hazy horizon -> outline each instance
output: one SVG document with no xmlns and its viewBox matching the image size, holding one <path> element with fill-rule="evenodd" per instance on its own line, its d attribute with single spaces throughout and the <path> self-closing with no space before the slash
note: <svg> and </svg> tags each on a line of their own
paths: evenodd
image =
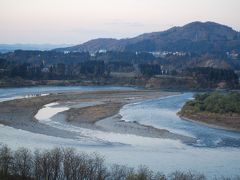
<svg viewBox="0 0 240 180">
<path fill-rule="evenodd" d="M 200 1 L 194 0 L 129 0 L 123 0 L 119 1 L 115 0 L 50 0 L 0 0 L 0 21 L 1 25 L 0 34 L 0 44 L 78 44 L 96 38 L 124 38 L 133 37 L 146 32 L 162 31 L 175 26 L 181 26 L 194 21 L 203 21 L 201 22 L 211 21 L 229 26 L 238 31 L 240 30 L 239 16 L 240 0 L 211 0 L 204 0 Z"/>
</svg>

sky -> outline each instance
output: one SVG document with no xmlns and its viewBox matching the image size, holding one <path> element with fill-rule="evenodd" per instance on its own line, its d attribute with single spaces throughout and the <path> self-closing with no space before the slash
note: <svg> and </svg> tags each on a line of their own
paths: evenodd
<svg viewBox="0 0 240 180">
<path fill-rule="evenodd" d="M 35 44 L 41 44 L 45 43 L 56 44 L 78 44 L 92 39 L 101 37 L 106 38 L 127 38 L 136 36 L 143 33 L 149 32 L 162 31 L 174 26 L 181 26 L 193 21 L 212 21 L 227 25 L 240 32 L 240 0 L 0 0 L 0 44 L 28 43 Z"/>
</svg>

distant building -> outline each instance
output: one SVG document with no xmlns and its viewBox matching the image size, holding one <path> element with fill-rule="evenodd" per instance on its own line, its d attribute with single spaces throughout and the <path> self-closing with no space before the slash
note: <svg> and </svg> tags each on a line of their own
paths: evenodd
<svg viewBox="0 0 240 180">
<path fill-rule="evenodd" d="M 95 57 L 96 55 L 96 53 L 90 53 L 91 58 L 92 57 Z"/>
<path fill-rule="evenodd" d="M 97 52 L 100 53 L 104 54 L 108 52 L 107 51 L 106 49 L 101 49 Z"/>
<path fill-rule="evenodd" d="M 64 54 L 69 54 L 71 52 L 69 51 L 64 51 Z"/>
<path fill-rule="evenodd" d="M 234 59 L 238 59 L 240 54 L 237 52 L 233 50 L 234 51 L 228 52 L 226 53 L 228 58 Z"/>
<path fill-rule="evenodd" d="M 163 58 L 170 55 L 179 56 L 185 56 L 188 54 L 185 52 L 177 52 L 179 51 L 174 52 L 162 51 L 157 51 L 155 52 L 148 52 L 150 53 L 155 57 L 162 57 Z"/>
<path fill-rule="evenodd" d="M 174 52 L 173 55 L 178 56 L 185 56 L 187 54 L 184 52 Z"/>
<path fill-rule="evenodd" d="M 49 71 L 49 68 L 47 67 L 44 68 L 43 69 L 42 67 L 41 72 L 46 73 L 50 72 Z"/>
</svg>

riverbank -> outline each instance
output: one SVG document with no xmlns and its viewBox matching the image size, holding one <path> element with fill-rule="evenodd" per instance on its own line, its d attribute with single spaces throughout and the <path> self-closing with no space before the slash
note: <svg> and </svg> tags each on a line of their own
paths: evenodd
<svg viewBox="0 0 240 180">
<path fill-rule="evenodd" d="M 210 87 L 199 86 L 192 78 L 186 77 L 177 77 L 168 75 L 168 76 L 145 77 L 137 77 L 114 76 L 102 78 L 88 78 L 76 79 L 42 80 L 28 80 L 20 78 L 10 78 L 0 79 L 0 88 L 19 87 L 23 87 L 46 86 L 97 86 L 101 85 L 116 86 L 139 87 L 150 89 L 157 89 L 175 91 L 204 91 L 213 90 L 216 88 L 224 89 L 225 88 L 227 89 L 227 87 Z"/>
<path fill-rule="evenodd" d="M 51 118 L 51 121 L 39 120 L 37 128 L 44 125 L 49 131 L 44 133 L 53 134 L 52 136 L 26 131 L 8 126 L 0 125 L 0 144 L 6 144 L 14 150 L 21 147 L 25 147 L 29 149 L 33 152 L 36 150 L 48 150 L 57 147 L 64 149 L 74 148 L 77 152 L 90 153 L 97 153 L 106 158 L 107 165 L 112 164 L 126 165 L 130 167 L 137 168 L 140 164 L 148 166 L 153 171 L 161 170 L 162 173 L 168 174 L 174 171 L 197 172 L 206 174 L 209 179 L 213 179 L 217 176 L 231 177 L 236 174 L 239 174 L 239 170 L 238 165 L 240 161 L 239 152 L 239 146 L 235 146 L 239 141 L 239 134 L 221 130 L 213 129 L 193 123 L 183 121 L 176 116 L 177 111 L 181 108 L 182 104 L 192 97 L 192 93 L 182 93 L 184 94 L 175 95 L 163 98 L 135 103 L 132 101 L 139 96 L 130 97 L 126 99 L 122 98 L 124 101 L 128 100 L 134 103 L 121 108 L 120 114 L 123 116 L 114 118 L 115 123 L 111 121 L 111 117 L 100 120 L 92 125 L 86 124 L 92 127 L 97 126 L 98 129 L 89 129 L 85 128 L 78 122 L 75 124 L 64 121 L 64 112 L 58 114 Z M 172 132 L 188 135 L 196 135 L 197 141 L 201 145 L 207 141 L 220 143 L 220 145 L 212 147 L 207 144 L 199 147 L 198 144 L 189 145 L 182 143 L 179 139 L 175 140 L 174 139 L 145 137 L 138 135 L 134 135 L 130 125 L 134 126 L 148 123 L 158 129 L 167 129 Z M 100 105 L 100 98 L 91 100 L 91 97 L 95 98 L 92 92 L 82 100 L 76 99 L 72 101 L 57 101 L 47 105 L 52 107 L 45 110 L 50 110 L 65 107 L 77 108 Z M 115 125 L 117 131 L 118 127 L 126 125 L 132 134 L 126 134 L 124 127 L 122 133 L 115 133 L 106 129 L 100 130 L 102 121 L 104 121 L 105 129 L 107 122 Z M 117 96 L 125 96 L 114 93 L 110 97 Z M 67 134 L 69 138 L 58 138 Z M 176 124 L 185 126 L 183 128 L 176 126 Z M 109 97 L 106 92 L 102 97 Z M 62 93 L 71 96 L 72 93 Z M 184 128 L 187 134 L 180 130 Z M 44 109 L 45 104 L 39 108 Z M 133 131 L 140 132 L 137 128 Z M 56 135 L 57 132 L 63 132 L 60 134 Z M 170 126 L 165 125 L 166 121 Z M 63 118 L 59 120 L 59 115 Z M 57 128 L 61 124 L 61 129 Z M 147 126 L 140 126 L 144 128 Z"/>
<path fill-rule="evenodd" d="M 179 113 L 179 115 L 187 119 L 191 119 L 206 124 L 213 126 L 221 127 L 223 129 L 233 130 L 240 131 L 240 93 L 238 92 L 230 92 L 225 93 L 221 92 L 212 92 L 208 93 L 196 94 L 194 100 L 193 100 L 186 102 Z"/>
<path fill-rule="evenodd" d="M 79 133 L 50 126 L 39 121 L 35 117 L 38 111 L 47 104 L 52 103 L 58 103 L 58 106 L 65 106 L 70 109 L 58 114 L 65 118 L 63 118 L 64 122 L 75 126 L 102 131 L 137 135 L 145 137 L 166 138 L 178 140 L 188 143 L 192 143 L 195 139 L 172 133 L 163 129 L 158 129 L 148 126 L 148 127 L 137 123 L 125 122 L 119 118 L 118 113 L 121 108 L 126 104 L 133 103 L 149 99 L 153 99 L 166 96 L 177 94 L 172 92 L 165 92 L 141 90 L 128 91 L 126 90 L 112 90 L 110 91 L 80 92 L 73 92 L 53 94 L 42 97 L 35 97 L 8 101 L 0 103 L 0 123 L 9 126 L 19 129 L 25 130 L 36 133 L 65 138 L 69 138 L 73 139 L 79 137 Z M 52 118 L 55 120 L 58 119 L 58 115 Z M 106 119 L 108 121 L 101 121 Z"/>
<path fill-rule="evenodd" d="M 182 119 L 198 123 L 203 124 L 210 127 L 214 128 L 223 129 L 227 130 L 236 131 L 240 132 L 240 116 L 236 114 L 221 114 L 205 112 L 198 113 L 189 111 L 187 112 L 183 112 L 182 111 L 178 112 L 178 114 Z"/>
</svg>

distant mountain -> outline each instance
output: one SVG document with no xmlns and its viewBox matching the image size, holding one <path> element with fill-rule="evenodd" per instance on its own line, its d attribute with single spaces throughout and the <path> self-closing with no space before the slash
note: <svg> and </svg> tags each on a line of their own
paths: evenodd
<svg viewBox="0 0 240 180">
<path fill-rule="evenodd" d="M 91 40 L 85 43 L 71 47 L 54 49 L 57 51 L 85 51 L 94 52 L 103 49 L 117 51 L 170 51 L 181 51 L 199 53 L 214 53 L 231 51 L 233 50 L 240 51 L 240 33 L 227 26 L 212 22 L 193 22 L 181 27 L 174 27 L 168 30 L 160 32 L 147 33 L 133 38 L 116 40 L 118 39 L 103 38 Z"/>
<path fill-rule="evenodd" d="M 42 50 L 40 51 L 46 50 L 50 50 L 56 48 L 60 48 L 70 46 L 69 44 L 62 44 L 58 45 L 54 44 L 0 44 L 0 52 L 4 53 L 9 52 L 11 52 L 15 50 Z"/>
</svg>

